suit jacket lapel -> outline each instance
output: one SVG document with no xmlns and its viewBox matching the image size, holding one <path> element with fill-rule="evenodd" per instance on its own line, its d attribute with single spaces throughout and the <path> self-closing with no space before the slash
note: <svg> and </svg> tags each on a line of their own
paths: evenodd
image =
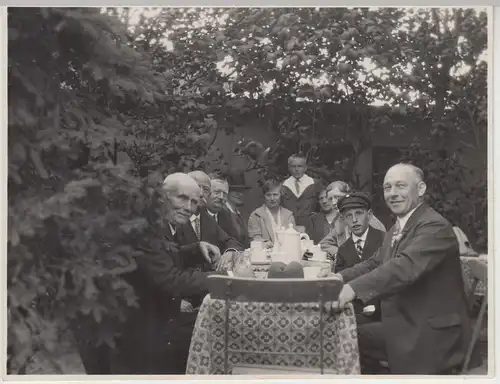
<svg viewBox="0 0 500 384">
<path fill-rule="evenodd" d="M 241 214 L 237 213 L 235 216 L 238 223 L 239 233 L 240 231 L 240 236 L 242 236 L 244 235 L 246 231 L 245 230 L 245 223 Z"/>
<path fill-rule="evenodd" d="M 273 233 L 273 227 L 271 221 L 271 219 L 266 211 L 265 206 L 262 206 L 259 210 L 259 215 L 263 221 L 264 222 L 264 226 L 268 233 L 269 238 L 273 240 L 274 240 Z"/>
<path fill-rule="evenodd" d="M 166 223 L 164 232 L 165 238 L 168 242 L 173 242 L 179 246 L 179 242 L 178 238 L 182 235 L 178 232 L 182 230 L 182 226 L 177 226 L 176 234 L 174 235 L 172 232 L 168 223 Z M 183 265 L 183 261 L 179 253 L 180 252 L 170 252 L 169 255 L 173 261 L 175 266 L 182 267 Z"/>
<path fill-rule="evenodd" d="M 356 264 L 361 261 L 360 257 L 359 257 L 354 243 L 351 236 L 346 241 L 345 243 L 347 260 L 346 261 L 347 266 L 350 267 L 354 266 Z"/>
<path fill-rule="evenodd" d="M 200 239 L 199 240 L 191 224 L 191 222 L 189 222 L 184 225 L 183 225 L 182 229 L 184 238 L 183 241 L 186 244 L 182 244 L 185 245 L 195 243 L 201 240 L 201 238 Z M 201 217 L 200 219 L 200 233 L 201 232 L 201 222 Z M 201 233 L 200 236 L 201 237 Z"/>
<path fill-rule="evenodd" d="M 377 249 L 375 242 L 375 234 L 374 230 L 370 227 L 369 227 L 364 247 L 363 248 L 363 260 L 365 260 L 371 257 Z"/>
<path fill-rule="evenodd" d="M 164 234 L 165 234 L 166 239 L 170 241 L 177 242 L 176 240 L 177 240 L 173 233 L 172 232 L 169 223 L 166 223 L 165 228 Z"/>
<path fill-rule="evenodd" d="M 214 223 L 218 225 L 214 218 L 208 213 L 206 209 L 202 209 L 201 211 L 200 209 L 200 240 L 209 241 L 210 243 L 210 235 L 212 231 Z"/>
<path fill-rule="evenodd" d="M 232 236 L 239 239 L 242 235 L 243 228 L 242 227 L 242 220 L 239 214 L 228 211 L 226 214 L 227 214 L 227 218 L 229 222 L 228 228 L 232 228 L 235 236 Z"/>
</svg>

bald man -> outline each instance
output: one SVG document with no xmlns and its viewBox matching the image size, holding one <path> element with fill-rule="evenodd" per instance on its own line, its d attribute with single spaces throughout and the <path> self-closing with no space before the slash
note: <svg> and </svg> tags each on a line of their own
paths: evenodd
<svg viewBox="0 0 500 384">
<path fill-rule="evenodd" d="M 377 373 L 377 362 L 387 360 L 391 374 L 442 374 L 449 373 L 463 362 L 471 335 L 471 326 L 466 303 L 457 241 L 450 223 L 424 202 L 426 187 L 421 169 L 409 164 L 397 164 L 388 170 L 383 183 L 384 197 L 387 205 L 397 218 L 396 223 L 386 234 L 381 247 L 371 258 L 339 273 L 345 283 L 337 302 L 327 305 L 327 310 L 343 308 L 349 301 L 358 300 L 365 305 L 381 300 L 381 321 L 358 326 L 359 348 L 363 373 Z"/>
<path fill-rule="evenodd" d="M 168 175 L 163 184 L 162 193 L 163 204 L 161 208 L 162 222 L 151 229 L 156 231 L 152 242 L 150 237 L 142 242 L 138 239 L 135 245 L 137 269 L 124 277 L 132 286 L 138 299 L 138 306 L 131 314 L 121 332 L 122 336 L 117 342 L 115 370 L 111 373 L 118 374 L 184 374 L 191 336 L 197 313 L 181 313 L 180 308 L 181 297 L 195 295 L 204 295 L 208 293 L 207 277 L 210 273 L 186 267 L 184 260 L 196 259 L 216 265 L 220 257 L 218 248 L 202 240 L 190 247 L 179 247 L 177 236 L 178 228 L 187 223 L 192 214 L 197 210 L 201 196 L 200 186 L 190 177 L 182 172 Z"/>
<path fill-rule="evenodd" d="M 201 207 L 205 207 L 211 192 L 211 180 L 209 176 L 205 172 L 198 170 L 190 172 L 189 171 L 188 176 L 189 176 L 195 180 L 201 189 L 202 191 L 202 198 L 199 205 Z"/>
</svg>

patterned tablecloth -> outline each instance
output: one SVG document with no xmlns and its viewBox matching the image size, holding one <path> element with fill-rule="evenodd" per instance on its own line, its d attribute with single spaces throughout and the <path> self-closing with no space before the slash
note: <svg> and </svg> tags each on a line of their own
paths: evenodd
<svg viewBox="0 0 500 384">
<path fill-rule="evenodd" d="M 471 290 L 474 279 L 471 274 L 471 270 L 469 264 L 470 260 L 477 260 L 477 257 L 467 257 L 463 256 L 465 257 L 461 257 L 461 261 L 464 279 L 464 282 L 466 286 L 466 293 Z M 479 296 L 484 296 L 486 289 L 487 288 L 483 282 L 479 282 L 476 287 L 475 294 Z M 481 260 L 487 263 L 487 257 L 481 257 Z"/>
<path fill-rule="evenodd" d="M 312 303 L 259 303 L 232 301 L 229 304 L 228 361 L 229 373 L 233 365 L 248 364 L 274 365 L 320 368 L 319 308 Z M 212 299 L 207 295 L 202 304 L 196 322 L 191 342 L 186 374 L 224 374 L 225 301 Z M 323 334 L 324 368 L 334 371 L 342 375 L 360 374 L 359 357 L 355 317 L 352 307 L 348 307 L 344 312 L 331 316 L 325 314 Z"/>
</svg>

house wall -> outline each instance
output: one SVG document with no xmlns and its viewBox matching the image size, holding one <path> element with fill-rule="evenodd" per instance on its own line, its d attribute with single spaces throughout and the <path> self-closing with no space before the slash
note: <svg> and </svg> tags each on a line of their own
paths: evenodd
<svg viewBox="0 0 500 384">
<path fill-rule="evenodd" d="M 399 157 L 398 149 L 404 149 L 418 139 L 424 148 L 433 149 L 446 149 L 451 153 L 459 147 L 464 151 L 463 160 L 471 169 L 476 170 L 470 178 L 468 183 L 474 183 L 476 178 L 486 171 L 484 167 L 484 154 L 463 144 L 464 143 L 474 143 L 475 137 L 469 133 L 458 134 L 453 137 L 440 140 L 433 139 L 429 134 L 429 128 L 421 123 L 410 122 L 406 124 L 407 128 L 401 132 L 390 125 L 376 130 L 371 136 L 372 146 L 360 155 L 356 171 L 359 175 L 361 183 L 367 183 L 365 190 L 371 192 L 377 200 L 375 204 L 375 213 L 386 225 L 392 220 L 383 202 L 380 190 L 380 179 L 388 168 Z M 244 170 L 248 161 L 236 155 L 233 151 L 240 139 L 244 138 L 261 142 L 266 147 L 275 143 L 276 138 L 262 120 L 252 120 L 241 126 L 235 128 L 235 134 L 220 132 L 214 144 L 214 154 L 218 149 L 223 153 L 225 162 L 233 169 Z M 261 192 L 257 185 L 258 175 L 256 171 L 245 172 L 246 184 L 252 187 L 245 195 L 245 206 L 244 213 L 246 217 L 258 206 L 263 202 Z M 338 128 L 338 136 L 346 135 Z M 212 167 L 221 166 L 217 161 Z"/>
</svg>

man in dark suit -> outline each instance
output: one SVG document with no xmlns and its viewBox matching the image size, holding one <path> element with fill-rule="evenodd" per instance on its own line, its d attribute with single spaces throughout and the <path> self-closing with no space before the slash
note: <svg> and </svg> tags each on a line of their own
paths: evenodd
<svg viewBox="0 0 500 384">
<path fill-rule="evenodd" d="M 179 235 L 178 239 L 181 245 L 181 249 L 191 246 L 201 241 L 207 242 L 217 246 L 223 254 L 227 249 L 244 250 L 244 246 L 224 231 L 214 217 L 208 212 L 206 208 L 200 207 L 198 212 L 193 215 L 189 222 L 183 225 L 179 229 Z M 199 234 L 196 228 L 196 220 L 200 220 L 199 229 Z"/>
<path fill-rule="evenodd" d="M 386 235 L 380 249 L 371 258 L 339 272 L 345 283 L 336 302 L 327 304 L 326 309 L 338 310 L 356 298 L 366 305 L 381 299 L 381 321 L 360 325 L 358 329 L 359 347 L 363 373 L 374 373 L 370 362 L 387 360 L 391 374 L 446 374 L 462 363 L 471 337 L 471 323 L 467 308 L 458 249 L 458 244 L 450 223 L 423 201 L 426 188 L 421 169 L 409 164 L 397 164 L 389 169 L 383 183 L 385 201 L 390 209 L 397 217 L 397 222 Z"/>
<path fill-rule="evenodd" d="M 338 200 L 337 205 L 339 211 L 350 232 L 350 236 L 338 249 L 334 270 L 337 273 L 370 258 L 378 250 L 382 243 L 386 233 L 374 228 L 369 225 L 372 216 L 371 205 L 371 200 L 367 194 L 356 192 L 342 197 Z M 376 320 L 380 320 L 380 308 L 379 303 L 374 303 L 373 310 L 371 310 L 355 300 L 354 305 L 358 324 Z"/>
<path fill-rule="evenodd" d="M 210 180 L 209 176 L 198 170 L 196 175 L 190 174 L 204 192 L 207 179 L 210 186 L 210 193 L 204 194 L 204 198 L 198 210 L 190 217 L 190 221 L 180 227 L 179 234 L 179 241 L 183 247 L 188 247 L 201 241 L 205 241 L 217 246 L 222 253 L 231 248 L 238 250 L 243 250 L 244 246 L 222 228 L 220 224 L 223 219 L 225 208 L 225 202 L 227 197 L 228 185 L 225 180 L 217 179 Z"/>
<path fill-rule="evenodd" d="M 336 273 L 353 266 L 360 262 L 368 259 L 378 250 L 382 243 L 386 232 L 373 228 L 369 224 L 372 215 L 370 198 L 365 193 L 356 192 L 340 198 L 337 204 L 339 211 L 351 234 L 351 236 L 339 247 L 336 259 L 335 270 Z"/>
<path fill-rule="evenodd" d="M 224 231 L 237 240 L 246 248 L 250 248 L 250 242 L 248 234 L 247 220 L 244 219 L 241 210 L 243 203 L 244 192 L 250 188 L 245 185 L 243 175 L 231 173 L 228 177 L 229 189 L 226 205 L 219 213 L 219 224 Z"/>
<path fill-rule="evenodd" d="M 117 341 L 112 374 L 184 374 L 187 360 L 191 336 L 196 317 L 196 313 L 181 313 L 180 308 L 181 298 L 192 295 L 205 295 L 207 291 L 207 277 L 210 273 L 187 267 L 184 262 L 190 259 L 204 260 L 213 266 L 220 260 L 220 253 L 218 248 L 206 242 L 201 241 L 192 246 L 181 249 L 177 239 L 179 226 L 185 224 L 198 207 L 200 196 L 200 188 L 194 180 L 185 174 L 177 173 L 168 176 L 164 181 L 163 194 L 162 220 L 158 226 L 150 229 L 156 233 L 152 242 L 150 238 L 142 242 L 138 239 L 133 244 L 137 254 L 135 258 L 137 269 L 123 277 L 133 287 L 138 300 L 136 308 L 132 310 L 120 331 L 121 335 Z"/>
<path fill-rule="evenodd" d="M 191 216 L 188 223 L 179 226 L 177 239 L 180 245 L 181 251 L 187 251 L 188 255 L 190 249 L 196 249 L 199 242 L 206 242 L 216 246 L 223 254 L 227 249 L 243 250 L 244 246 L 222 229 L 219 223 L 220 219 L 215 217 L 207 210 L 207 206 L 217 206 L 217 209 L 224 207 L 223 201 L 219 201 L 220 197 L 225 198 L 227 194 L 224 195 L 225 186 L 222 179 L 219 184 L 217 178 L 213 184 L 209 176 L 201 171 L 194 171 L 187 174 L 196 181 L 202 192 L 202 197 L 198 209 Z M 184 312 L 191 312 L 201 305 L 204 295 L 192 295 L 184 297 L 181 303 L 181 310 Z M 212 267 L 207 261 L 199 258 L 190 257 L 186 257 L 184 261 L 185 266 L 203 271 L 210 271 Z M 212 190 L 214 190 L 214 194 L 212 196 Z"/>
</svg>

